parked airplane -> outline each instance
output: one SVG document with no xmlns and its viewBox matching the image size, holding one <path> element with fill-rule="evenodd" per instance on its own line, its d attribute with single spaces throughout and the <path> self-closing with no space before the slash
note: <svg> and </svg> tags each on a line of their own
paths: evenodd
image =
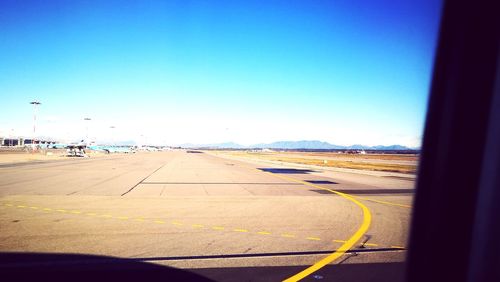
<svg viewBox="0 0 500 282">
<path fill-rule="evenodd" d="M 67 156 L 71 156 L 88 157 L 85 150 L 89 150 L 98 151 L 109 154 L 110 153 L 135 153 L 135 151 L 132 147 L 128 146 L 120 146 L 98 145 L 87 145 L 83 139 L 79 142 L 69 143 L 59 143 L 50 145 L 49 147 L 55 149 L 67 149 Z"/>
<path fill-rule="evenodd" d="M 89 149 L 97 151 L 101 151 L 107 153 L 135 153 L 135 150 L 128 146 L 113 146 L 95 145 L 91 145 L 93 146 L 88 146 Z"/>
</svg>

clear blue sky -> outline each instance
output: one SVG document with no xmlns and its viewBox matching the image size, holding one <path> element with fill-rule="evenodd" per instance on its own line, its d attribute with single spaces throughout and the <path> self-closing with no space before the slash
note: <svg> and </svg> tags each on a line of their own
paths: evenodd
<svg viewBox="0 0 500 282">
<path fill-rule="evenodd" d="M 0 135 L 17 134 L 31 136 L 32 109 L 29 103 L 32 99 L 40 100 L 38 134 L 68 138 L 79 138 L 85 135 L 84 117 L 91 117 L 90 136 L 98 141 L 112 138 L 137 140 L 142 134 L 152 141 L 173 144 L 186 142 L 201 143 L 231 141 L 247 144 L 285 140 L 317 139 L 337 144 L 400 144 L 418 147 L 423 128 L 441 7 L 441 1 L 101 1 L 21 1 L 9 0 L 0 2 Z M 109 128 L 110 124 L 116 126 L 113 134 Z"/>
</svg>

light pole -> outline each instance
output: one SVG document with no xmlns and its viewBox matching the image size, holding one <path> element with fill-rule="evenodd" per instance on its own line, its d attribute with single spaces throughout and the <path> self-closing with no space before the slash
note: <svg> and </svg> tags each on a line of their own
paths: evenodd
<svg viewBox="0 0 500 282">
<path fill-rule="evenodd" d="M 33 152 L 35 149 L 35 144 L 36 126 L 36 118 L 37 106 L 41 105 L 41 102 L 35 100 L 29 103 L 33 105 L 33 129 L 32 144 Z"/>
<path fill-rule="evenodd" d="M 85 117 L 84 120 L 86 124 L 86 145 L 89 146 L 89 137 L 88 130 L 89 132 L 88 126 L 89 128 L 88 124 L 91 120 L 91 118 L 87 117 Z"/>
</svg>

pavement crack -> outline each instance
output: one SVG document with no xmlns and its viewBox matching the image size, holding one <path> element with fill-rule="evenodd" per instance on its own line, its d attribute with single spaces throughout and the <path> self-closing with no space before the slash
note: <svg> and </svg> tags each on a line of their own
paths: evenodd
<svg viewBox="0 0 500 282">
<path fill-rule="evenodd" d="M 337 263 L 337 265 L 341 264 L 349 259 L 349 258 L 354 257 L 360 255 L 355 251 L 351 251 L 353 252 L 346 253 L 348 254 L 344 256 L 344 259 L 343 259 Z"/>
<path fill-rule="evenodd" d="M 132 187 L 127 191 L 124 193 L 120 195 L 123 196 L 129 193 L 130 192 L 144 181 L 159 170 L 164 167 L 167 163 L 166 163 L 162 165 L 151 173 L 145 177 L 140 181 Z"/>
</svg>

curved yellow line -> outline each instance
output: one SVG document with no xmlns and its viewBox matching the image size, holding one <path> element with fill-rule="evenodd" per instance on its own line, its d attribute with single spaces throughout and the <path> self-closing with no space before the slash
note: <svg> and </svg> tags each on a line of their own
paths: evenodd
<svg viewBox="0 0 500 282">
<path fill-rule="evenodd" d="M 330 263 L 342 256 L 345 252 L 352 248 L 362 237 L 368 230 L 371 223 L 371 218 L 372 218 L 370 210 L 362 203 L 357 200 L 352 196 L 347 194 L 316 185 L 303 181 L 289 177 L 268 173 L 276 177 L 295 182 L 300 183 L 312 187 L 320 189 L 325 190 L 338 195 L 354 203 L 362 209 L 363 215 L 363 221 L 361 225 L 355 233 L 342 245 L 334 252 L 311 266 L 292 276 L 283 281 L 285 282 L 298 281 L 306 277 Z"/>
<path fill-rule="evenodd" d="M 304 184 L 304 185 L 320 189 L 325 190 L 338 195 L 352 202 L 361 208 L 363 213 L 363 221 L 361 225 L 355 233 L 338 249 L 333 253 L 300 272 L 288 278 L 284 281 L 288 282 L 293 281 L 298 281 L 304 278 L 318 270 L 342 256 L 345 252 L 352 248 L 362 237 L 368 230 L 370 226 L 372 217 L 369 209 L 365 205 L 354 198 L 354 196 L 309 183 L 304 181 L 280 175 L 274 174 L 270 172 L 264 172 L 269 174 L 282 179 Z M 256 169 L 245 165 L 241 165 L 250 169 Z"/>
<path fill-rule="evenodd" d="M 356 196 L 349 194 L 345 194 L 352 196 L 352 197 L 367 201 L 375 202 L 381 204 L 396 206 L 407 208 L 412 208 L 412 206 L 410 205 L 401 204 L 390 202 L 377 200 L 370 198 Z M 338 194 L 337 191 L 333 192 L 333 190 L 332 190 L 314 185 L 308 185 L 311 183 L 303 182 L 302 182 L 296 179 L 290 178 L 289 179 L 289 180 L 294 179 L 291 181 L 299 181 L 299 182 L 307 185 L 310 186 L 330 191 L 330 192 Z M 240 155 L 233 155 L 237 157 L 240 156 L 249 159 L 257 161 L 261 160 L 262 161 L 261 159 L 256 159 L 248 156 Z M 254 169 L 254 168 L 244 165 L 241 166 L 246 167 L 250 169 Z M 276 176 L 278 175 L 275 175 L 271 173 L 272 175 Z M 282 178 L 285 179 L 287 178 Z"/>
<path fill-rule="evenodd" d="M 298 273 L 288 278 L 283 281 L 298 281 L 308 276 L 313 273 L 342 256 L 345 252 L 352 248 L 362 237 L 367 231 L 370 225 L 371 221 L 371 214 L 368 208 L 364 205 L 355 199 L 349 196 L 342 193 L 338 192 L 332 190 L 332 192 L 341 196 L 353 202 L 361 208 L 363 212 L 363 221 L 361 225 L 355 233 L 338 249 L 333 253 Z"/>
</svg>

